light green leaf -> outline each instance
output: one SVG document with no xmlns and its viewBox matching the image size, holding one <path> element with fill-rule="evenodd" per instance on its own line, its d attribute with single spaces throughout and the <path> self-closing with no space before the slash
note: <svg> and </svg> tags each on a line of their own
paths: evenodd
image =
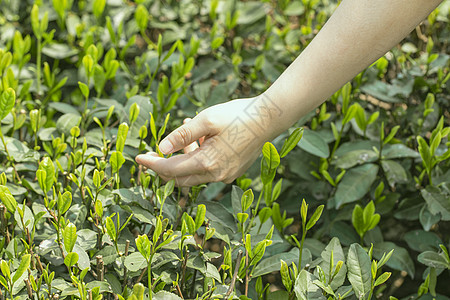
<svg viewBox="0 0 450 300">
<path fill-rule="evenodd" d="M 286 156 L 300 141 L 303 135 L 303 128 L 296 128 L 285 141 L 280 152 L 280 157 L 282 158 Z"/>
<path fill-rule="evenodd" d="M 198 204 L 195 220 L 195 231 L 196 231 L 201 227 L 205 220 L 206 212 L 206 207 L 204 204 L 200 204 L 199 206 Z"/>
<path fill-rule="evenodd" d="M 11 111 L 14 106 L 15 102 L 16 96 L 14 89 L 10 88 L 7 88 L 6 90 L 2 92 L 0 99 L 0 120 L 3 120 Z"/>
<path fill-rule="evenodd" d="M 276 149 L 272 143 L 268 142 L 266 142 L 262 148 L 262 152 L 263 156 L 267 163 L 269 169 L 272 170 L 276 168 L 280 163 L 280 157 Z"/>
<path fill-rule="evenodd" d="M 382 284 L 388 280 L 391 275 L 391 273 L 389 272 L 385 272 L 377 278 L 374 284 L 375 287 Z"/>
<path fill-rule="evenodd" d="M 68 267 L 70 267 L 74 265 L 78 262 L 79 258 L 78 254 L 74 252 L 69 252 L 71 253 L 68 253 L 64 260 L 64 264 Z"/>
<path fill-rule="evenodd" d="M 45 181 L 45 188 L 44 192 L 48 192 L 52 188 L 55 178 L 55 168 L 53 162 L 49 157 L 45 157 L 40 163 L 39 166 L 39 170 L 43 170 L 46 172 Z"/>
<path fill-rule="evenodd" d="M 311 217 L 306 225 L 306 230 L 308 230 L 312 228 L 320 218 L 323 210 L 324 209 L 324 205 L 320 205 L 315 211 Z"/>
<path fill-rule="evenodd" d="M 13 276 L 12 281 L 15 283 L 23 274 L 28 268 L 30 264 L 31 260 L 31 256 L 30 254 L 26 254 L 21 257 L 21 261 L 19 266 L 15 272 Z"/>
<path fill-rule="evenodd" d="M 254 198 L 253 192 L 250 188 L 243 193 L 241 200 L 241 206 L 242 212 L 248 211 L 246 210 L 249 209 L 253 202 Z"/>
<path fill-rule="evenodd" d="M 17 202 L 9 190 L 6 186 L 0 185 L 0 199 L 1 201 L 5 206 L 9 212 L 13 214 L 16 210 L 17 206 Z"/>
<path fill-rule="evenodd" d="M 73 249 L 75 245 L 75 243 L 77 239 L 76 227 L 74 224 L 70 223 L 65 227 L 64 232 L 63 238 L 64 240 L 64 245 L 67 252 L 71 252 Z"/>
<path fill-rule="evenodd" d="M 107 217 L 106 220 L 106 227 L 107 233 L 112 241 L 115 241 L 116 239 L 116 234 L 117 234 L 114 222 L 112 221 L 111 217 Z"/>
<path fill-rule="evenodd" d="M 112 153 L 110 159 L 111 168 L 113 173 L 117 173 L 122 166 L 125 161 L 125 160 L 121 152 L 118 152 L 116 151 Z"/>
</svg>

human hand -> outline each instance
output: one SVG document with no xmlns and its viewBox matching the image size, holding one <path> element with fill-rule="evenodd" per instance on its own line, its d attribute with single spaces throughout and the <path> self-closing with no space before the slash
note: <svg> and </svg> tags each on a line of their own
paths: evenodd
<svg viewBox="0 0 450 300">
<path fill-rule="evenodd" d="M 201 112 L 168 135 L 159 145 L 159 150 L 164 154 L 169 154 L 184 149 L 184 153 L 167 158 L 159 157 L 157 153 L 153 152 L 137 156 L 135 161 L 153 170 L 165 180 L 175 179 L 177 186 L 191 186 L 203 183 L 222 181 L 229 184 L 236 178 L 243 174 L 257 158 L 264 143 L 285 129 L 275 124 L 281 115 L 281 110 L 266 96 L 262 95 L 254 98 L 236 100 L 213 106 Z"/>
</svg>

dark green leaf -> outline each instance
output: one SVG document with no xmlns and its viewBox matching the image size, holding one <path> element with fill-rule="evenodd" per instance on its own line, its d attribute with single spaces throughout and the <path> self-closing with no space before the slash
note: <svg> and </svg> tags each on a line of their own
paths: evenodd
<svg viewBox="0 0 450 300">
<path fill-rule="evenodd" d="M 348 278 L 352 286 L 354 291 L 357 298 L 362 299 L 368 294 L 371 288 L 371 282 L 372 278 L 371 269 L 371 264 L 369 256 L 363 248 L 358 244 L 352 244 L 349 249 L 347 261 L 348 274 Z"/>
<path fill-rule="evenodd" d="M 329 149 L 328 145 L 324 139 L 316 132 L 308 129 L 303 130 L 303 134 L 302 138 L 298 144 L 299 147 L 305 151 L 315 156 L 326 158 L 329 156 Z"/>
<path fill-rule="evenodd" d="M 373 182 L 375 181 L 378 170 L 378 166 L 374 164 L 366 164 L 361 166 L 353 168 L 346 172 L 346 173 L 341 181 L 338 185 L 337 190 L 335 195 L 336 205 L 339 208 L 342 204 L 353 202 L 363 197 L 368 191 Z"/>
</svg>

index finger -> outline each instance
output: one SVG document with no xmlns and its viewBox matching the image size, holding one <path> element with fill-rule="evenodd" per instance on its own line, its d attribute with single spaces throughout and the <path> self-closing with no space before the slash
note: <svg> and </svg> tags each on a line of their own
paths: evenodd
<svg viewBox="0 0 450 300">
<path fill-rule="evenodd" d="M 145 166 L 151 169 L 157 173 L 162 176 L 170 178 L 181 177 L 192 175 L 197 175 L 206 174 L 205 169 L 203 164 L 198 157 L 198 152 L 201 150 L 197 149 L 189 153 L 176 155 L 168 158 L 159 157 L 155 152 L 151 152 L 143 155 L 138 155 L 136 158 L 136 162 Z"/>
</svg>

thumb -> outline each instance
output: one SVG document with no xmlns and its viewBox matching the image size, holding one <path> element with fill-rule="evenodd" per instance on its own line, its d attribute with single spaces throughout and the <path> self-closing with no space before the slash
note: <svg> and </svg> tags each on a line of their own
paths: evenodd
<svg viewBox="0 0 450 300">
<path fill-rule="evenodd" d="M 167 137 L 163 139 L 159 145 L 159 150 L 166 155 L 175 152 L 184 148 L 202 137 L 207 135 L 211 132 L 211 128 L 206 123 L 203 116 L 198 115 L 192 119 L 179 127 L 168 135 Z"/>
</svg>

